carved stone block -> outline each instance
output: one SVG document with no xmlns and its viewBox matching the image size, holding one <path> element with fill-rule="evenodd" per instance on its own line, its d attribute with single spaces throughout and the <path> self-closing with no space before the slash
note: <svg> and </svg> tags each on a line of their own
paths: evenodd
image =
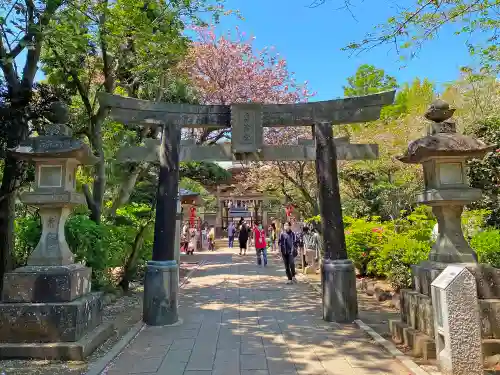
<svg viewBox="0 0 500 375">
<path fill-rule="evenodd" d="M 92 293 L 71 302 L 55 303 L 0 303 L 0 342 L 22 343 L 51 342 L 73 342 L 78 340 L 101 323 L 103 306 L 102 299 L 103 293 Z"/>
<path fill-rule="evenodd" d="M 90 292 L 91 286 L 91 268 L 78 264 L 66 266 L 28 266 L 20 268 L 8 273 L 4 277 L 4 286 L 2 292 L 2 301 L 7 303 L 30 302 L 34 302 L 38 303 L 43 302 L 51 303 L 62 302 L 70 302 Z"/>
<path fill-rule="evenodd" d="M 500 339 L 500 300 L 496 299 L 492 299 L 488 300 L 479 300 L 479 306 L 481 319 L 482 335 L 483 338 L 496 339 Z"/>
</svg>

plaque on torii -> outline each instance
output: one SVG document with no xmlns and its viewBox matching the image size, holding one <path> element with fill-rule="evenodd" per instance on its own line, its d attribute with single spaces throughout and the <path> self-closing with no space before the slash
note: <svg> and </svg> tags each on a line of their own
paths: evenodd
<svg viewBox="0 0 500 375">
<path fill-rule="evenodd" d="M 284 104 L 269 104 L 247 103 L 229 105 L 197 105 L 154 102 L 101 93 L 98 97 L 101 106 L 110 108 L 110 115 L 116 121 L 129 125 L 157 126 L 162 128 L 162 140 L 148 139 L 144 146 L 127 148 L 120 151 L 117 160 L 124 162 L 159 161 L 160 166 L 156 210 L 153 256 L 146 269 L 144 285 L 143 321 L 151 325 L 175 324 L 178 320 L 177 302 L 178 280 L 178 266 L 175 259 L 175 227 L 179 171 L 179 161 L 310 161 L 315 161 L 325 258 L 322 265 L 323 293 L 323 317 L 325 321 L 353 322 L 358 316 L 355 265 L 347 258 L 336 160 L 358 160 L 377 159 L 379 146 L 371 144 L 351 144 L 344 138 L 334 139 L 332 125 L 366 122 L 377 120 L 383 106 L 393 104 L 395 90 L 366 96 L 308 103 Z M 263 137 L 263 127 L 284 127 L 289 126 L 314 126 L 314 140 L 298 138 L 298 145 L 265 145 Z M 181 140 L 181 128 L 196 128 L 231 129 L 231 143 L 208 145 L 196 145 L 193 140 Z"/>
</svg>

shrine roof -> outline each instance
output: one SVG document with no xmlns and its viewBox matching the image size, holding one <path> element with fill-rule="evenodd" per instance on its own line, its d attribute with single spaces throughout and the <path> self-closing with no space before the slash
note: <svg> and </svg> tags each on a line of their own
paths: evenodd
<svg viewBox="0 0 500 375">
<path fill-rule="evenodd" d="M 179 190 L 179 194 L 181 198 L 189 197 L 193 197 L 201 195 L 199 193 L 188 190 L 189 189 L 180 188 Z"/>
</svg>

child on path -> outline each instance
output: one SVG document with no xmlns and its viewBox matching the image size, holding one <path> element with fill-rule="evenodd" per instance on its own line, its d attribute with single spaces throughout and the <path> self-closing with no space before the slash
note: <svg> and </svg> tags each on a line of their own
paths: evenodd
<svg viewBox="0 0 500 375">
<path fill-rule="evenodd" d="M 260 267 L 261 264 L 263 259 L 264 266 L 267 266 L 267 258 L 266 239 L 266 235 L 264 230 L 261 224 L 258 224 L 260 225 L 254 227 L 254 237 L 257 259 L 257 263 Z M 262 261 L 261 258 L 261 253 L 262 255 Z"/>
<path fill-rule="evenodd" d="M 215 251 L 215 228 L 212 226 L 210 229 L 208 236 L 209 246 L 209 250 L 211 251 Z"/>
</svg>

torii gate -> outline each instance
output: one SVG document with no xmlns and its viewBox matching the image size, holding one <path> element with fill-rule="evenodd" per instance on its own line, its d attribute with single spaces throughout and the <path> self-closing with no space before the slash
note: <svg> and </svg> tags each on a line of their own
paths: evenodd
<svg viewBox="0 0 500 375">
<path fill-rule="evenodd" d="M 351 322 L 356 319 L 358 314 L 354 264 L 347 258 L 337 173 L 337 160 L 359 160 L 376 159 L 378 155 L 378 144 L 352 144 L 343 138 L 334 140 L 332 125 L 366 122 L 379 119 L 382 106 L 393 104 L 395 90 L 366 96 L 308 103 L 288 104 L 269 104 L 247 103 L 228 105 L 194 105 L 147 101 L 103 93 L 99 94 L 99 105 L 110 108 L 110 116 L 116 121 L 129 125 L 160 126 L 162 130 L 161 140 L 148 140 L 144 146 L 122 149 L 118 156 L 119 161 L 160 161 L 153 252 L 152 261 L 148 262 L 144 285 L 144 298 L 143 321 L 151 325 L 165 325 L 177 322 L 178 265 L 175 259 L 175 235 L 179 169 L 179 161 L 315 161 L 325 255 L 323 270 L 323 318 L 328 321 Z M 263 127 L 313 126 L 315 140 L 298 139 L 298 145 L 265 145 L 263 139 Z M 181 128 L 208 128 L 217 129 L 231 128 L 231 143 L 208 145 L 196 145 L 191 141 L 181 141 Z"/>
</svg>

